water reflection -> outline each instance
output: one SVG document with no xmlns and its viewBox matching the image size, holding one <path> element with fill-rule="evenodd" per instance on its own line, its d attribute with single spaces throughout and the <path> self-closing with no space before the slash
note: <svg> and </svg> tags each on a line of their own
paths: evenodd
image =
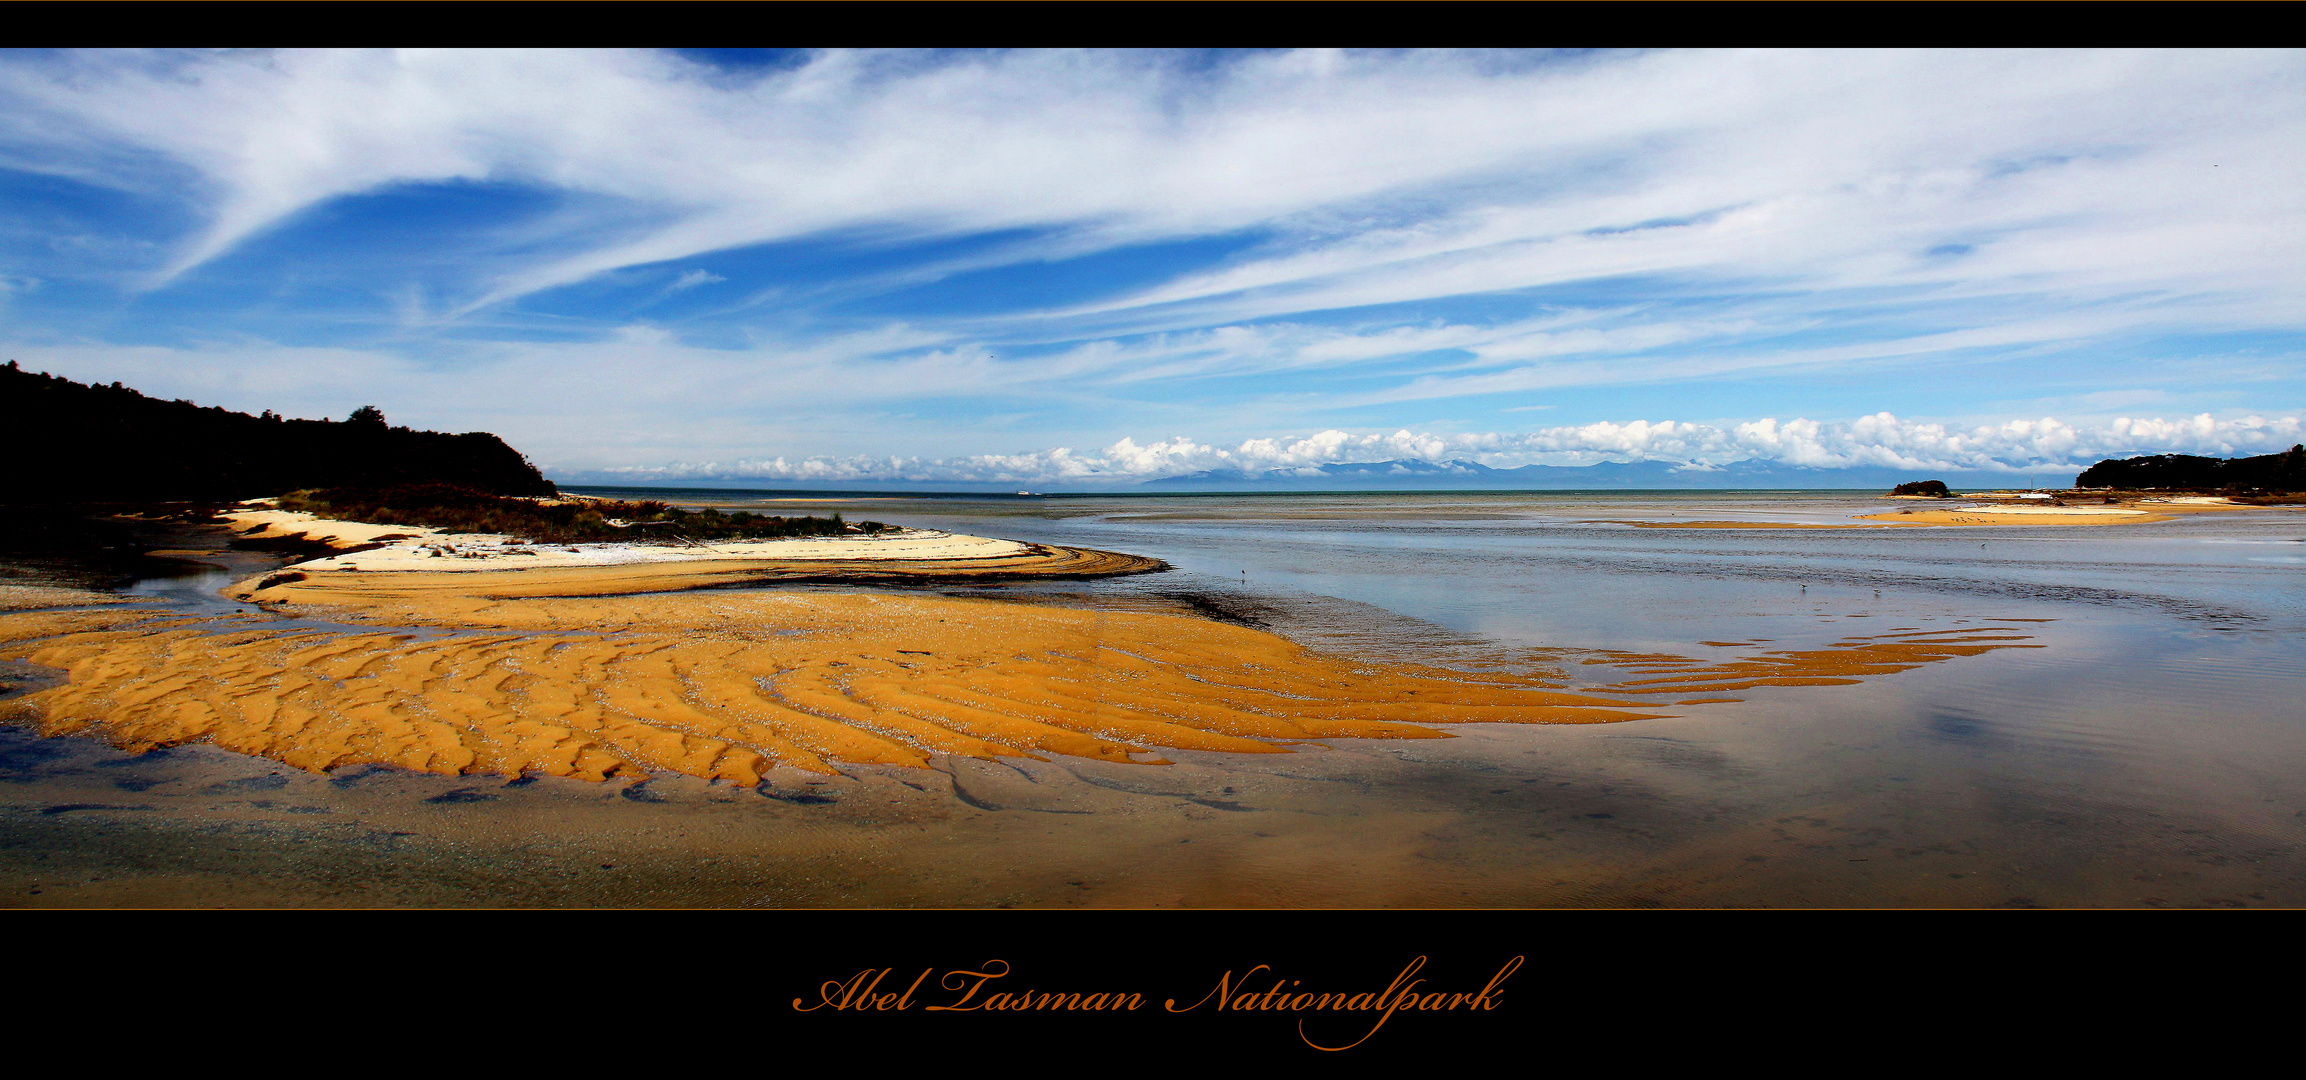
<svg viewBox="0 0 2306 1080">
<path fill-rule="evenodd" d="M 1158 556 L 1181 569 L 1143 578 L 971 591 L 1093 605 L 1200 605 L 1337 652 L 1461 664 L 1561 665 L 1571 677 L 1618 677 L 1564 658 L 1594 648 L 1703 657 L 1822 646 L 1852 635 L 1932 631 L 2023 619 L 2044 649 L 1967 657 L 1847 687 L 1765 688 L 1674 718 L 1599 727 L 1464 726 L 1456 739 L 1403 744 L 1333 740 L 1284 757 L 1177 754 L 1178 765 L 947 761 L 935 770 L 851 769 L 837 778 L 779 774 L 759 792 L 668 777 L 635 789 L 348 769 L 324 778 L 197 746 L 130 758 L 93 743 L 0 732 L 0 902 L 569 903 L 828 905 L 1965 905 L 2292 905 L 2306 902 L 2306 646 L 2306 569 L 2291 554 L 2306 521 L 2290 510 L 2203 515 L 2151 526 L 1855 532 L 1642 531 L 1602 519 L 1625 512 L 1841 516 L 1880 505 L 1846 495 L 1226 497 L 1183 499 L 934 499 L 806 504 L 811 511 Z M 136 596 L 214 609 L 228 570 L 136 585 Z"/>
</svg>

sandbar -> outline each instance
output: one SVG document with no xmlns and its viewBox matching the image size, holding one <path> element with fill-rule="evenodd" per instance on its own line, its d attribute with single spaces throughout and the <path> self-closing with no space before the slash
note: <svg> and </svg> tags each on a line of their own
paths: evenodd
<svg viewBox="0 0 2306 1080">
<path fill-rule="evenodd" d="M 1266 631 L 1182 613 L 1096 609 L 914 592 L 698 591 L 697 586 L 781 580 L 939 580 L 951 576 L 1127 573 L 1165 565 L 1139 556 L 928 532 L 716 546 L 743 550 L 578 551 L 564 562 L 511 552 L 501 538 L 452 537 L 428 530 L 362 531 L 340 522 L 263 517 L 236 522 L 243 536 L 274 530 L 358 548 L 248 579 L 226 590 L 259 610 L 203 616 L 133 604 L 0 611 L 0 658 L 61 670 L 62 681 L 6 700 L 0 719 L 31 723 L 47 735 L 93 734 L 132 752 L 197 741 L 315 771 L 374 764 L 445 774 L 554 775 L 597 781 L 675 773 L 752 787 L 778 768 L 827 774 L 851 765 L 925 768 L 941 755 L 993 759 L 1062 755 L 1155 766 L 1177 753 L 1283 754 L 1315 739 L 1444 739 L 1456 723 L 1599 724 L 1655 718 L 1742 700 L 1718 695 L 1774 688 L 1835 686 L 1994 649 L 2036 647 L 2012 627 L 1900 632 L 1839 640 L 1819 648 L 1763 650 L 1763 643 L 1709 642 L 1710 658 L 1590 651 L 1582 662 L 1616 671 L 1578 685 L 1559 671 L 1466 670 L 1321 653 Z M 430 553 L 471 547 L 471 557 Z"/>
<path fill-rule="evenodd" d="M 2170 515 L 2122 506 L 2048 506 L 2011 505 L 1986 507 L 1959 506 L 1927 510 L 1909 509 L 1860 516 L 1865 519 L 1897 523 L 1951 526 L 1998 526 L 2021 525 L 2031 526 L 2136 524 L 2174 520 Z"/>
<path fill-rule="evenodd" d="M 63 670 L 64 682 L 8 702 L 8 715 L 50 734 L 92 733 L 131 751 L 198 741 L 316 771 L 367 763 L 439 773 L 634 778 L 665 771 L 750 786 L 778 767 L 829 773 L 844 763 L 921 768 L 940 755 L 1041 758 L 1049 753 L 1157 766 L 1177 751 L 1275 755 L 1312 739 L 1440 739 L 1454 723 L 1591 724 L 1645 719 L 1731 699 L 1701 696 L 1763 688 L 1843 685 L 1949 658 L 2022 645 L 2026 635 L 2002 627 L 1849 639 L 1823 647 L 1705 660 L 1666 655 L 1592 654 L 1635 678 L 1581 689 L 1554 673 L 1475 672 L 1322 654 L 1265 631 L 1183 614 L 1110 611 L 929 595 L 757 591 L 500 598 L 450 590 L 335 588 L 333 577 L 303 587 L 293 621 L 249 613 L 203 618 L 132 607 L 0 613 L 0 656 Z M 469 585 L 481 575 L 431 575 Z"/>
<path fill-rule="evenodd" d="M 1778 530 L 1801 529 L 1876 529 L 1926 525 L 1922 522 L 1898 521 L 1883 525 L 1863 524 L 1761 522 L 1709 520 L 1707 521 L 1659 522 L 1640 521 L 1630 523 L 1637 528 L 1730 529 L 1757 529 Z"/>
<path fill-rule="evenodd" d="M 915 529 L 837 537 L 800 537 L 757 541 L 701 543 L 529 543 L 501 535 L 447 533 L 420 527 L 370 525 L 269 509 L 235 511 L 223 516 L 243 539 L 302 538 L 337 550 L 243 582 L 227 591 L 237 599 L 263 603 L 308 599 L 330 591 L 384 595 L 461 592 L 490 597 L 610 595 L 778 581 L 915 581 L 1098 577 L 1166 570 L 1163 561 L 1111 552 Z"/>
<path fill-rule="evenodd" d="M 2240 508 L 2229 505 L 2217 506 L 2156 507 L 2151 510 L 2127 506 L 1954 505 L 1928 509 L 1912 508 L 1858 515 L 1850 522 L 1776 522 L 1721 520 L 1625 522 L 1637 528 L 1664 529 L 1800 530 L 1964 526 L 2050 526 L 2136 524 L 2173 520 L 2172 514 Z"/>
<path fill-rule="evenodd" d="M 63 586 L 24 584 L 0 584 L 0 611 L 33 610 L 47 608 L 88 606 L 130 603 L 130 599 L 119 595 Z"/>
<path fill-rule="evenodd" d="M 1276 635 L 1193 616 L 1077 609 L 924 595 L 688 592 L 602 599 L 338 596 L 324 614 L 350 629 L 302 629 L 255 616 L 187 619 L 123 610 L 0 614 L 0 655 L 68 671 L 67 683 L 28 697 L 48 734 L 91 731 L 132 750 L 198 740 L 316 770 L 363 762 L 446 773 L 545 774 L 601 779 L 669 771 L 751 785 L 778 765 L 826 773 L 835 761 L 920 767 L 939 754 L 989 758 L 1065 754 L 1115 761 L 1159 762 L 1162 749 L 1274 754 L 1308 738 L 1440 738 L 1433 724 L 1477 721 L 1587 723 L 1660 715 L 1638 700 L 1566 691 L 1538 679 L 1384 665 L 1381 670 L 1316 655 Z"/>
</svg>

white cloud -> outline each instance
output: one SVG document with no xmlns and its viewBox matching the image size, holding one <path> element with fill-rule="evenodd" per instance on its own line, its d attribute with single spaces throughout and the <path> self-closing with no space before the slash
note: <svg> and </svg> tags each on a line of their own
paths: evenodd
<svg viewBox="0 0 2306 1080">
<path fill-rule="evenodd" d="M 662 290 L 666 295 L 706 285 L 724 282 L 729 280 L 724 276 L 700 269 L 692 269 L 682 273 Z"/>
<path fill-rule="evenodd" d="M 1629 275 L 1772 279 L 1813 288 L 1907 287 L 2096 298 L 2144 295 L 2261 324 L 2300 317 L 2306 213 L 2306 71 L 2294 53 L 1630 53 L 1507 66 L 1483 54 L 1248 54 L 1201 66 L 1157 54 L 1035 52 L 938 56 L 829 53 L 750 83 L 731 83 L 665 54 L 408 51 L 84 55 L 8 65 L 0 75 L 15 160 L 151 188 L 154 159 L 198 179 L 162 186 L 191 194 L 207 221 L 157 272 L 165 280 L 327 199 L 407 183 L 501 180 L 603 196 L 656 215 L 636 236 L 622 227 L 475 284 L 464 310 L 636 264 L 847 228 L 915 236 L 1056 227 L 1055 250 L 1263 228 L 1272 243 L 1230 265 L 1188 274 L 1097 309 L 1199 304 L 1203 323 Z"/>
<path fill-rule="evenodd" d="M 1495 464 L 1641 458 L 1987 469 L 2162 449 L 2241 453 L 2285 445 L 2281 418 L 2120 419 L 2236 404 L 2287 417 L 2293 401 L 2241 396 L 2267 382 L 2295 395 L 2297 357 L 2248 342 L 2130 350 L 2202 366 L 2168 401 L 2139 360 L 2088 401 L 2028 382 L 2018 363 L 1958 373 L 1994 418 L 1806 420 L 1803 379 L 2167 333 L 2300 330 L 2306 307 L 2306 68 L 2297 52 L 1641 53 L 1564 60 L 1478 54 L 1239 54 L 1207 62 L 1154 53 L 826 54 L 754 80 L 729 79 L 667 54 L 408 51 L 0 56 L 0 163 L 177 200 L 198 224 L 159 254 L 59 259 L 39 276 L 70 285 L 137 259 L 162 283 L 336 198 L 415 184 L 489 181 L 568 195 L 549 227 L 462 264 L 465 280 L 377 283 L 400 311 L 379 347 L 287 347 L 219 331 L 175 349 L 94 341 L 75 323 L 11 354 L 72 374 L 246 408 L 331 416 L 370 402 L 411 423 L 496 430 L 558 467 L 816 470 L 911 470 L 1037 480 L 1465 456 Z M 831 235 L 891 242 L 1004 232 L 1022 237 L 860 272 L 822 286 L 847 296 L 956 271 L 1217 236 L 1248 245 L 1099 300 L 1038 310 L 899 316 L 877 326 L 734 315 L 707 327 L 561 314 L 543 335 L 504 302 L 635 264 L 665 264 L 657 297 L 731 294 L 732 313 L 776 310 L 792 285 L 703 270 L 683 261 L 732 247 Z M 1478 418 L 1564 388 L 1632 387 L 1576 417 L 1682 415 L 1644 403 L 1641 388 L 1764 378 L 1786 392 L 1733 421 L 1629 420 L 1492 434 L 1319 430 L 1434 401 Z M 0 277 L 11 316 L 73 291 Z M 985 419 L 992 408 L 1075 424 L 1025 437 Z M 306 324 L 276 335 L 304 342 L 371 340 Z M 1435 301 L 1536 288 L 1511 304 Z"/>
<path fill-rule="evenodd" d="M 1767 418 L 1723 427 L 1672 421 L 1603 422 L 1514 434 L 1350 433 L 1333 429 L 1304 436 L 1254 438 L 1229 447 L 1178 436 L 1142 445 L 1129 437 L 1087 454 L 1064 447 L 1033 453 L 946 458 L 826 457 L 747 459 L 600 470 L 597 474 L 638 482 L 681 480 L 875 481 L 1124 484 L 1214 470 L 1259 473 L 1332 463 L 1470 460 L 1501 469 L 1530 464 L 1583 465 L 1604 461 L 1666 460 L 1702 468 L 1749 460 L 1825 469 L 1877 466 L 1922 471 L 2013 473 L 2077 470 L 2106 457 L 2178 452 L 2228 456 L 2277 452 L 2306 438 L 2306 424 L 2299 416 L 2216 418 L 2206 414 L 2177 420 L 2120 418 L 2105 424 L 2076 426 L 2051 418 L 1966 427 L 1902 420 L 1886 412 L 1839 422 Z"/>
<path fill-rule="evenodd" d="M 1226 409 L 1235 438 L 1099 436 L 1104 419 L 1085 423 L 1070 446 L 1010 454 L 957 454 L 943 448 L 1017 437 L 979 424 L 964 437 L 921 411 L 1001 399 L 1039 418 L 1094 404 L 1143 414 L 1128 396 L 1153 382 L 1290 371 L 1309 350 L 1364 363 L 1396 349 L 1440 351 L 1417 389 L 1481 383 L 1489 393 L 1526 385 L 1649 381 L 1816 361 L 1804 354 L 1632 362 L 1608 355 L 1609 332 L 1590 344 L 1601 353 L 1461 375 L 1457 370 L 1501 342 L 1510 349 L 1535 337 L 1574 338 L 1576 322 L 1608 315 L 1571 312 L 1492 330 L 1448 324 L 1367 333 L 1284 324 L 1170 335 L 1133 343 L 1095 342 L 1040 357 L 1008 358 L 944 334 L 896 324 L 846 335 L 760 342 L 739 350 L 696 348 L 661 327 L 631 323 L 600 342 L 489 343 L 418 360 L 380 351 L 226 340 L 189 348 L 15 342 L 0 349 L 29 367 L 92 382 L 122 381 L 156 396 L 302 416 L 341 416 L 357 405 L 377 404 L 397 421 L 443 430 L 495 430 L 548 467 L 569 471 L 630 470 L 633 475 L 815 477 L 821 469 L 1045 482 L 1100 477 L 1144 479 L 1214 469 L 1270 470 L 1344 462 L 1471 459 L 1494 466 L 1655 459 L 1716 464 L 1751 458 L 1822 467 L 1871 466 L 1981 470 L 2088 462 L 2129 452 L 2260 453 L 2300 440 L 2297 414 L 2232 409 L 2177 418 L 2135 415 L 2136 405 L 2170 407 L 2163 394 L 2085 395 L 2087 413 L 1979 421 L 1903 419 L 1886 412 L 1827 422 L 1798 417 L 1703 423 L 1666 419 L 1566 424 L 1519 432 L 1320 429 L 1286 436 L 1258 434 L 1298 419 L 1285 389 Z M 1215 410 L 1195 400 L 1166 410 L 1180 427 L 1205 425 Z M 1433 388 L 1369 395 L 1376 410 L 1388 399 L 1440 396 Z"/>
</svg>

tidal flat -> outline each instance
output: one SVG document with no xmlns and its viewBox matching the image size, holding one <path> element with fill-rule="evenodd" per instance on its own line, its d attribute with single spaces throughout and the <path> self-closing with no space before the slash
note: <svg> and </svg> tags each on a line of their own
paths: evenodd
<svg viewBox="0 0 2306 1080">
<path fill-rule="evenodd" d="M 852 726 L 910 754 L 767 755 L 737 771 L 642 760 L 558 775 L 528 760 L 448 775 L 363 744 L 370 760 L 304 760 L 210 733 L 181 746 L 97 726 L 56 738 L 21 723 L 0 732 L 0 903 L 23 905 L 428 905 L 980 907 L 2292 906 L 2306 901 L 2306 518 L 2280 507 L 2076 528 L 1653 529 L 1640 521 L 1840 522 L 1896 505 L 1845 493 L 860 498 L 687 491 L 670 498 L 777 513 L 842 511 L 913 526 L 1160 558 L 1175 570 L 1106 580 L 919 587 L 789 584 L 641 597 L 660 613 L 610 626 L 538 599 L 520 633 L 631 643 L 653 623 L 684 642 L 707 634 L 666 612 L 712 608 L 798 672 L 807 628 L 879 604 L 986 619 L 923 650 L 876 639 L 842 646 L 892 665 L 865 693 L 894 715 L 921 717 L 890 694 L 954 701 L 974 688 L 983 723 L 1039 705 L 1052 723 L 1109 705 L 1125 720 L 1130 663 L 1171 664 L 1165 699 L 1298 725 L 1294 730 L 1226 730 L 1224 715 L 1153 738 L 1106 723 L 1103 744 L 985 752 L 857 715 Z M 101 654 L 125 686 L 185 675 L 173 704 L 247 694 L 216 652 L 294 639 L 406 638 L 306 692 L 354 696 L 402 660 L 444 678 L 488 644 L 486 628 L 404 608 L 275 613 L 229 602 L 222 588 L 270 563 L 184 541 L 182 575 L 142 578 L 105 606 L 48 594 L 15 619 L 123 623 Z M 1001 635 L 1020 623 L 1073 635 L 1033 663 L 1072 667 L 1023 672 Z M 9 698 L 58 697 L 60 667 L 14 659 L 0 677 Z M 795 689 L 780 700 L 822 720 L 851 707 Z M 639 676 L 598 666 L 601 702 Z M 1458 695 L 1457 712 L 1408 703 L 1412 691 Z M 1318 674 L 1322 693 L 1247 669 Z M 921 656 L 977 648 L 938 671 Z M 1069 679 L 1070 697 L 1022 688 Z"/>
</svg>

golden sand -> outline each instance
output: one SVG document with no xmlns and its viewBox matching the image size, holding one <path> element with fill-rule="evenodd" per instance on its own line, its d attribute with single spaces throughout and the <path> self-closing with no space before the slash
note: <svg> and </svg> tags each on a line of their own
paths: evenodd
<svg viewBox="0 0 2306 1080">
<path fill-rule="evenodd" d="M 1743 521 L 1631 522 L 1637 528 L 1732 529 L 1802 530 L 1831 529 L 1876 529 L 1923 525 L 1929 523 L 1900 520 L 1886 525 L 1856 524 L 1752 522 Z"/>
<path fill-rule="evenodd" d="M 1739 521 L 1629 521 L 1636 528 L 1667 529 L 1741 529 L 1782 530 L 1869 529 L 1944 526 L 2052 526 L 2138 524 L 2173 520 L 2172 514 L 2231 509 L 2236 507 L 2156 507 L 2152 510 L 2117 507 L 2000 506 L 1987 508 L 1908 509 L 1861 515 L 1852 523 L 1807 523 Z"/>
<path fill-rule="evenodd" d="M 0 611 L 24 610 L 72 606 L 86 606 L 128 603 L 129 599 L 118 594 L 97 592 L 70 587 L 16 584 L 0 584 Z"/>
<path fill-rule="evenodd" d="M 2124 501 L 2118 504 L 2065 505 L 2020 503 L 2017 495 L 1981 495 L 1962 498 L 2008 500 L 2009 505 L 1910 508 L 1860 515 L 1850 523 L 1772 522 L 1725 520 L 1681 521 L 1629 521 L 1622 519 L 1594 519 L 1592 523 L 1627 524 L 1646 529 L 1735 529 L 1756 530 L 1875 529 L 1901 527 L 1988 526 L 2053 526 L 2142 524 L 2168 521 L 2183 515 L 2230 512 L 2253 508 L 2219 497 L 2174 497 Z M 1942 503 L 1946 501 L 1933 496 L 1881 496 L 1885 499 Z"/>
<path fill-rule="evenodd" d="M 703 543 L 665 538 L 652 542 L 535 543 L 495 534 L 448 533 L 427 527 L 378 525 L 321 518 L 298 512 L 244 508 L 221 515 L 238 537 L 259 540 L 296 537 L 335 549 L 335 553 L 296 564 L 297 571 L 419 571 L 431 574 L 586 569 L 654 564 L 710 564 L 733 576 L 683 584 L 684 570 L 670 575 L 672 589 L 742 580 L 747 570 L 768 570 L 772 580 L 795 576 L 777 570 L 802 565 L 826 577 L 854 580 L 862 564 L 892 563 L 890 572 L 902 577 L 945 576 L 956 570 L 970 575 L 1101 576 L 1164 568 L 1159 560 L 923 529 Z"/>
<path fill-rule="evenodd" d="M 606 543 L 560 544 L 526 543 L 503 536 L 447 533 L 424 527 L 381 526 L 276 510 L 243 508 L 223 516 L 242 538 L 300 537 L 336 549 L 336 553 L 243 581 L 228 591 L 234 598 L 263 604 L 347 597 L 470 595 L 494 599 L 542 596 L 602 596 L 781 581 L 922 582 L 1118 576 L 1167 569 L 1161 560 L 1109 552 L 913 529 L 874 534 L 701 544 Z"/>
<path fill-rule="evenodd" d="M 219 515 L 238 536 L 250 539 L 272 539 L 302 537 L 341 548 L 375 543 L 441 536 L 440 530 L 418 526 L 384 525 L 319 518 L 311 514 L 269 508 L 270 500 L 264 500 L 267 508 L 233 510 Z"/>
<path fill-rule="evenodd" d="M 1953 507 L 1937 509 L 1906 509 L 1858 515 L 1856 521 L 1845 523 L 1810 523 L 1721 520 L 1691 521 L 1628 521 L 1636 528 L 1663 529 L 1709 529 L 1782 530 L 1856 529 L 1947 526 L 2049 526 L 2137 524 L 2173 520 L 2170 515 L 2238 508 L 2231 506 L 2156 506 L 2144 510 L 2132 504 L 2121 506 L 2031 506 Z M 1917 497 L 1887 496 L 1883 498 L 1909 499 Z"/>
<path fill-rule="evenodd" d="M 365 553 L 353 553 L 296 565 L 235 584 L 228 592 L 233 598 L 259 603 L 331 603 L 346 599 L 409 599 L 423 597 L 500 599 L 621 595 L 757 583 L 804 581 L 890 582 L 983 581 L 1030 578 L 1089 578 L 1147 572 L 1167 567 L 1159 560 L 1092 549 L 1021 543 L 1012 553 L 996 556 L 943 559 L 818 558 L 792 559 L 721 557 L 680 561 L 581 566 L 549 566 L 512 570 L 375 571 L 363 569 Z"/>
<path fill-rule="evenodd" d="M 1769 686 L 1814 686 L 1854 684 L 1867 676 L 1892 674 L 1937 661 L 2010 648 L 2043 648 L 2025 643 L 2030 636 L 1998 627 L 1934 631 L 1917 631 L 1845 638 L 1819 650 L 1775 650 L 1732 661 L 1704 661 L 1671 655 L 1602 653 L 1585 664 L 1614 664 L 1650 677 L 1622 681 L 1603 688 L 1609 694 L 1677 694 L 1734 692 Z M 1701 701 L 1685 700 L 1677 704 L 1692 705 Z"/>
<path fill-rule="evenodd" d="M 1571 691 L 1560 679 L 1393 664 L 1369 665 L 1312 652 L 1276 635 L 1195 617 L 911 595 L 694 592 L 605 598 L 566 594 L 632 583 L 616 577 L 666 566 L 480 575 L 332 572 L 246 591 L 336 625 L 304 628 L 255 614 L 202 619 L 129 608 L 0 614 L 0 656 L 66 670 L 68 681 L 9 703 L 47 734 L 92 733 L 135 751 L 196 740 L 317 771 L 364 762 L 442 773 L 545 774 L 600 779 L 668 771 L 752 786 L 772 767 L 831 772 L 834 761 L 920 767 L 939 754 L 985 758 L 1055 754 L 1159 764 L 1161 749 L 1276 754 L 1312 738 L 1444 738 L 1434 725 L 1469 723 L 1601 723 L 1661 716 L 1642 696 L 1707 694 L 1769 686 L 1829 685 L 2016 644 L 2023 635 L 1967 633 L 1850 639 L 1821 650 L 1778 652 L 1716 664 L 1674 656 L 1596 655 L 1645 677 L 1592 691 Z"/>
<path fill-rule="evenodd" d="M 663 770 L 751 785 L 775 765 L 827 772 L 832 761 L 918 766 L 939 753 L 985 758 L 1056 753 L 1126 762 L 1163 748 L 1272 754 L 1306 738 L 1438 738 L 1430 724 L 1484 721 L 1586 723 L 1655 716 L 1623 701 L 1561 691 L 1538 680 L 1394 666 L 1376 672 L 1315 655 L 1277 636 L 1198 618 L 915 596 L 695 593 L 610 599 L 350 598 L 330 615 L 394 625 L 381 631 L 283 631 L 256 617 L 181 620 L 139 610 L 0 615 L 0 654 L 67 670 L 69 683 L 28 697 L 48 734 L 90 731 L 133 749 L 197 740 L 315 770 L 367 762 L 445 773 L 540 773 L 598 778 Z"/>
<path fill-rule="evenodd" d="M 2054 507 L 2013 506 L 1986 508 L 1955 508 L 1928 510 L 1904 510 L 1860 516 L 1865 519 L 1898 523 L 1950 526 L 2058 526 L 2140 524 L 2174 520 L 2170 515 L 2122 507 Z"/>
<path fill-rule="evenodd" d="M 2138 500 L 2124 505 L 2160 514 L 2184 515 L 2227 512 L 2270 508 L 2237 503 L 2223 497 L 2185 497 L 2181 496 Z"/>
</svg>

